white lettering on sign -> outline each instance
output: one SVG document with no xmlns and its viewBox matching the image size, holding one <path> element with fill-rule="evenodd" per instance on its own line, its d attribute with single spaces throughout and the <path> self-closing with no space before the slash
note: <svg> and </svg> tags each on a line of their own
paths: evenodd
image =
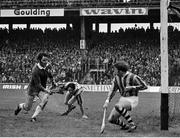
<svg viewBox="0 0 180 138">
<path fill-rule="evenodd" d="M 169 93 L 180 93 L 180 87 L 169 87 Z"/>
<path fill-rule="evenodd" d="M 85 88 L 84 91 L 91 92 L 89 91 L 96 92 L 108 92 L 110 89 L 111 85 L 80 85 L 83 86 Z"/>
<path fill-rule="evenodd" d="M 21 85 L 3 85 L 3 89 L 21 89 Z"/>
<path fill-rule="evenodd" d="M 148 8 L 83 8 L 85 9 L 81 9 L 80 15 L 83 16 L 105 16 L 109 15 L 113 16 L 122 15 L 148 15 Z"/>
<path fill-rule="evenodd" d="M 24 89 L 27 89 L 28 85 L 24 85 Z"/>
<path fill-rule="evenodd" d="M 2 9 L 1 12 L 1 17 L 37 17 L 35 16 L 39 17 L 43 17 L 56 16 L 64 16 L 64 9 Z"/>
<path fill-rule="evenodd" d="M 111 85 L 90 85 L 80 84 L 84 89 L 85 92 L 109 92 L 111 88 Z M 27 89 L 28 85 L 29 84 L 16 84 L 10 83 L 12 84 L 6 84 L 0 83 L 0 90 L 23 90 Z M 152 93 L 160 93 L 161 91 L 161 87 L 157 86 L 148 86 L 148 89 L 141 91 L 139 92 Z M 180 93 L 180 87 L 169 87 L 169 93 Z"/>
<path fill-rule="evenodd" d="M 43 10 L 39 9 L 15 9 L 14 12 L 15 15 L 21 15 L 22 16 L 27 15 L 25 16 L 31 15 L 35 15 L 46 16 L 50 16 L 50 10 L 45 10 L 41 9 Z"/>
</svg>

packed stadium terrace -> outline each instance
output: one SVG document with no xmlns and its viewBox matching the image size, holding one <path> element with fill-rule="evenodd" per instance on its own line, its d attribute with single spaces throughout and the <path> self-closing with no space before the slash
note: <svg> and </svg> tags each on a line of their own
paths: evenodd
<svg viewBox="0 0 180 138">
<path fill-rule="evenodd" d="M 113 7 L 130 6 L 142 6 L 155 7 L 159 7 L 160 5 L 160 0 L 1 0 L 1 3 L 0 8 L 31 8 L 54 7 L 68 8 L 91 7 Z M 175 5 L 180 5 L 180 4 L 179 0 L 171 0 L 171 2 Z"/>
<path fill-rule="evenodd" d="M 1 4 L 1 8 L 9 8 L 26 7 L 58 7 L 62 7 L 71 8 L 82 7 L 101 6 L 118 6 L 123 5 L 128 2 L 123 0 L 122 0 L 2 0 Z M 143 0 L 145 1 L 139 0 L 129 0 L 128 3 L 130 4 L 143 3 L 141 4 L 145 3 L 143 4 L 150 2 L 150 0 Z"/>
<path fill-rule="evenodd" d="M 1 58 L 0 67 L 0 83 L 12 82 L 19 83 L 25 83 L 29 82 L 32 68 L 35 62 L 35 56 L 40 51 L 48 52 L 52 57 L 52 71 L 56 81 L 77 81 L 90 84 L 110 84 L 113 76 L 112 71 L 112 64 L 121 59 L 128 61 L 131 67 L 131 71 L 141 76 L 146 81 L 148 85 L 155 86 L 160 85 L 160 38 L 159 29 L 129 28 L 125 30 L 121 29 L 117 32 L 109 33 L 100 33 L 92 32 L 90 37 L 87 41 L 88 50 L 79 50 L 79 39 L 74 31 L 70 29 L 53 30 L 47 29 L 44 32 L 39 29 L 17 29 L 10 32 L 4 28 L 0 30 L 1 41 L 0 46 L 0 60 Z M 169 52 L 173 60 L 172 59 L 171 67 L 180 56 L 180 40 L 179 42 L 180 35 L 180 31 L 169 26 L 169 39 L 170 43 L 169 48 Z M 105 72 L 97 74 L 89 71 L 93 69 L 99 70 L 104 68 Z"/>
<path fill-rule="evenodd" d="M 160 0 L 1 0 L 0 8 L 35 8 L 40 7 L 38 8 L 47 7 L 53 7 L 70 8 L 89 7 L 104 7 L 129 6 L 156 6 L 160 7 Z M 179 0 L 171 0 L 171 2 L 175 4 L 175 5 L 180 4 Z"/>
</svg>

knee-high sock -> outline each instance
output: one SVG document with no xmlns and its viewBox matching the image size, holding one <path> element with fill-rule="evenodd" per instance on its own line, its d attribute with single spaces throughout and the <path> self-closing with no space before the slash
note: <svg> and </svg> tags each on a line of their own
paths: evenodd
<svg viewBox="0 0 180 138">
<path fill-rule="evenodd" d="M 31 118 L 35 118 L 39 115 L 42 110 L 42 108 L 39 104 L 36 108 L 35 112 L 34 113 Z"/>
<path fill-rule="evenodd" d="M 121 126 L 123 127 L 127 126 L 126 125 L 123 120 L 122 121 L 119 117 L 118 119 L 117 117 L 116 124 Z"/>
<path fill-rule="evenodd" d="M 126 109 L 122 107 L 121 108 L 115 107 L 116 110 L 127 120 L 129 124 L 134 124 L 134 123 L 130 115 Z"/>
<path fill-rule="evenodd" d="M 49 94 L 45 94 L 43 98 L 42 99 L 41 103 L 37 106 L 35 111 L 32 117 L 33 118 L 37 117 L 40 113 L 45 107 L 47 105 L 48 101 Z"/>
</svg>

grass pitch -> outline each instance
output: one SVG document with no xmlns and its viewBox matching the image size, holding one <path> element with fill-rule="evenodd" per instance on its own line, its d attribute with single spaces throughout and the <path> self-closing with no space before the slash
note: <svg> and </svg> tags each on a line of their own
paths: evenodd
<svg viewBox="0 0 180 138">
<path fill-rule="evenodd" d="M 117 93 L 110 104 L 107 111 L 106 124 L 105 130 L 102 135 L 99 133 L 101 125 L 103 115 L 103 111 L 102 107 L 106 98 L 107 93 L 93 93 L 87 92 L 82 95 L 85 111 L 89 118 L 87 119 L 82 119 L 78 105 L 68 116 L 59 116 L 66 108 L 63 103 L 64 101 L 64 95 L 52 95 L 49 100 L 47 106 L 37 119 L 37 122 L 30 122 L 30 118 L 34 111 L 36 103 L 28 114 L 24 114 L 24 112 L 20 112 L 19 116 L 14 116 L 14 110 L 18 103 L 24 102 L 25 95 L 23 91 L 1 91 L 0 94 L 1 99 L 0 102 L 0 137 L 132 137 L 160 137 L 180 137 L 180 119 L 179 115 L 174 115 L 174 119 L 170 120 L 170 126 L 168 131 L 160 131 L 160 94 L 156 93 L 140 93 L 139 105 L 132 113 L 132 117 L 134 121 L 138 126 L 137 130 L 132 133 L 128 133 L 127 131 L 120 130 L 120 128 L 107 122 L 107 118 L 110 112 L 114 105 L 118 100 L 119 94 Z"/>
</svg>

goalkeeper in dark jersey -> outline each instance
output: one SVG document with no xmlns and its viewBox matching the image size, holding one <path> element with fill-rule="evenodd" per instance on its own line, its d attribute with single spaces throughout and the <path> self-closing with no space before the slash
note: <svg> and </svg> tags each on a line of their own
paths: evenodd
<svg viewBox="0 0 180 138">
<path fill-rule="evenodd" d="M 50 90 L 46 88 L 47 80 L 49 78 L 51 80 L 52 86 L 56 86 L 55 85 L 51 72 L 49 71 L 48 70 L 50 63 L 50 57 L 48 54 L 44 53 L 39 53 L 37 56 L 37 62 L 34 66 L 32 70 L 32 73 L 30 82 L 28 86 L 26 99 L 25 103 L 19 103 L 14 113 L 16 116 L 22 110 L 28 111 L 31 109 L 34 102 L 35 97 L 39 97 L 39 93 L 41 92 L 45 93 L 41 100 L 40 104 L 37 107 L 31 119 L 32 122 L 36 121 L 36 116 L 42 111 L 46 104 L 47 104 L 49 95 L 51 95 L 52 94 Z"/>
</svg>

